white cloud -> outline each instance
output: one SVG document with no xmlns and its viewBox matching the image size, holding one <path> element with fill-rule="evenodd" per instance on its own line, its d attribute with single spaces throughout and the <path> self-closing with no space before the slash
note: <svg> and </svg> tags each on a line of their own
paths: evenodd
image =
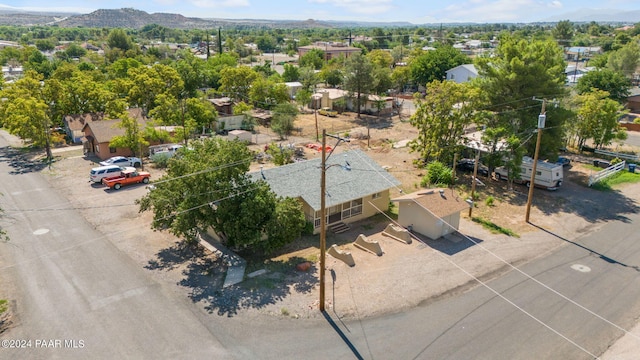
<svg viewBox="0 0 640 360">
<path fill-rule="evenodd" d="M 547 1 L 531 0 L 469 0 L 462 2 L 450 5 L 431 14 L 428 15 L 440 21 L 465 22 L 525 22 L 532 21 L 538 18 L 549 8 L 562 8 L 562 2 L 558 0 Z"/>
<path fill-rule="evenodd" d="M 392 0 L 308 0 L 310 3 L 325 4 L 342 8 L 349 12 L 359 14 L 364 14 L 368 15 L 373 14 L 379 14 L 391 11 L 394 8 Z"/>
<path fill-rule="evenodd" d="M 207 8 L 222 7 L 226 8 L 233 7 L 249 7 L 250 5 L 249 0 L 192 0 L 188 1 L 196 7 L 201 8 Z"/>
</svg>

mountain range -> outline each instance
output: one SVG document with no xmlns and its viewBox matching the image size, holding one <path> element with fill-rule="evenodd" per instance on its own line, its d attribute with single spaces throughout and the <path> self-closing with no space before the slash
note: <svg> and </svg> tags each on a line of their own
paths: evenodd
<svg viewBox="0 0 640 360">
<path fill-rule="evenodd" d="M 279 28 L 346 28 L 369 27 L 400 27 L 423 26 L 441 26 L 441 24 L 423 24 L 419 25 L 406 22 L 371 22 L 349 21 L 301 20 L 234 19 L 219 19 L 186 17 L 180 14 L 164 13 L 149 13 L 131 8 L 115 9 L 102 9 L 86 14 L 54 12 L 27 12 L 0 8 L 0 25 L 32 26 L 37 25 L 55 25 L 61 27 L 125 28 L 138 29 L 150 24 L 155 24 L 170 28 L 189 29 L 198 29 L 224 27 Z M 573 22 L 588 22 L 592 21 L 616 23 L 635 23 L 640 21 L 640 11 L 598 10 L 578 10 L 573 12 L 548 18 L 540 22 L 555 22 L 568 19 Z"/>
</svg>

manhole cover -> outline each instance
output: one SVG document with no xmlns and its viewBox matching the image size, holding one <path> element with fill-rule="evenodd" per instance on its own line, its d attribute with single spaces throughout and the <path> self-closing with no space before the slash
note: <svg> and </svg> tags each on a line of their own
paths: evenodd
<svg viewBox="0 0 640 360">
<path fill-rule="evenodd" d="M 41 235 L 45 234 L 49 232 L 49 229 L 38 229 L 33 232 L 34 235 Z"/>
<path fill-rule="evenodd" d="M 587 266 L 579 264 L 575 264 L 570 267 L 573 269 L 582 272 L 587 273 L 585 272 L 589 272 L 592 270 Z"/>
</svg>

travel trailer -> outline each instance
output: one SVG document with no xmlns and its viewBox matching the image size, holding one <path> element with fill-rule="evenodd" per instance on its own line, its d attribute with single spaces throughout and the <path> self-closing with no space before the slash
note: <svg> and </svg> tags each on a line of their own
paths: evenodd
<svg viewBox="0 0 640 360">
<path fill-rule="evenodd" d="M 563 179 L 563 166 L 559 164 L 542 161 L 538 161 L 536 168 L 536 174 L 534 183 L 536 187 L 544 188 L 550 190 L 556 190 L 561 186 Z M 514 182 L 529 185 L 533 167 L 533 159 L 529 157 L 523 157 L 521 167 L 520 176 L 518 179 L 514 179 Z M 508 172 L 506 168 L 502 167 L 495 168 L 495 175 L 498 180 L 502 179 L 507 180 L 508 178 Z"/>
</svg>

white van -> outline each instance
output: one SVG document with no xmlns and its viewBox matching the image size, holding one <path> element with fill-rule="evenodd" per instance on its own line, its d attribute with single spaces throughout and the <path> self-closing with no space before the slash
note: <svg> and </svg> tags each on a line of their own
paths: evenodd
<svg viewBox="0 0 640 360">
<path fill-rule="evenodd" d="M 117 165 L 107 165 L 103 166 L 96 167 L 91 169 L 90 174 L 90 181 L 96 183 L 101 183 L 103 178 L 117 175 L 125 169 Z"/>
</svg>

